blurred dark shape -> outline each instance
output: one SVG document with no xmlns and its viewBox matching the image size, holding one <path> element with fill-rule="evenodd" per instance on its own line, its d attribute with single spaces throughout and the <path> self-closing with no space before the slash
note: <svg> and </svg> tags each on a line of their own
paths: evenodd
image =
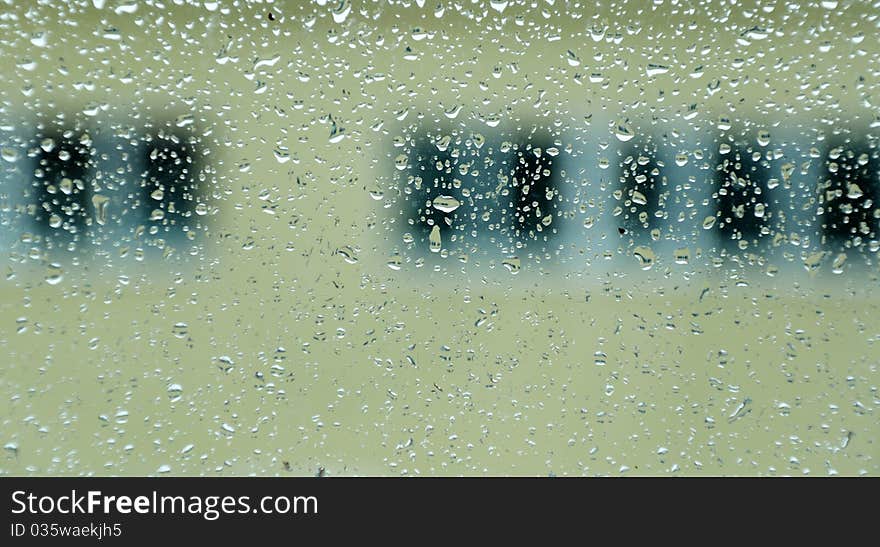
<svg viewBox="0 0 880 547">
<path fill-rule="evenodd" d="M 504 202 L 510 206 L 511 220 L 515 240 L 526 248 L 535 244 L 541 245 L 557 233 L 563 224 L 562 219 L 558 218 L 558 211 L 561 200 L 560 168 L 557 162 L 558 156 L 554 156 L 546 151 L 555 147 L 553 140 L 548 136 L 531 135 L 520 137 L 512 149 L 510 180 L 512 188 Z"/>
<path fill-rule="evenodd" d="M 30 187 L 26 189 L 24 199 L 32 205 L 33 214 L 31 218 L 34 232 L 44 237 L 48 248 L 68 248 L 82 239 L 91 211 L 89 200 L 91 192 L 89 174 L 92 168 L 91 155 L 91 143 L 86 134 L 71 130 L 48 130 L 39 133 L 31 151 L 34 169 Z"/>
<path fill-rule="evenodd" d="M 490 225 L 498 222 L 497 212 L 486 198 L 489 191 L 489 172 L 481 169 L 493 153 L 485 143 L 478 147 L 469 139 L 420 133 L 413 140 L 408 156 L 408 168 L 400 179 L 402 225 L 401 229 L 412 234 L 417 245 L 426 249 L 429 233 L 437 226 L 446 246 L 452 233 L 477 237 Z M 489 216 L 483 217 L 483 212 L 489 212 Z"/>
<path fill-rule="evenodd" d="M 838 251 L 856 246 L 862 240 L 878 238 L 878 200 L 880 196 L 880 155 L 876 143 L 869 143 L 864 137 L 852 140 L 836 139 L 829 143 L 819 186 L 818 202 L 823 212 L 819 217 L 825 242 L 831 251 Z"/>
<path fill-rule="evenodd" d="M 722 156 L 718 165 L 716 178 L 717 194 L 718 228 L 722 245 L 728 247 L 736 247 L 738 240 L 745 240 L 752 244 L 758 241 L 762 236 L 770 210 L 767 203 L 768 182 L 770 178 L 770 164 L 762 155 L 760 151 L 743 144 L 734 144 L 730 151 Z"/>
<path fill-rule="evenodd" d="M 630 142 L 620 148 L 620 180 L 619 189 L 621 196 L 619 203 L 623 210 L 620 219 L 618 232 L 623 236 L 630 237 L 637 242 L 643 242 L 650 238 L 650 231 L 660 226 L 656 213 L 665 207 L 662 201 L 665 182 L 664 170 L 666 166 L 659 156 L 657 145 L 651 139 L 643 142 Z"/>
<path fill-rule="evenodd" d="M 198 174 L 201 168 L 201 158 L 194 143 L 194 139 L 184 132 L 178 133 L 160 130 L 156 135 L 146 135 L 140 148 L 141 171 L 139 221 L 148 227 L 149 231 L 165 239 L 185 238 L 184 227 L 191 223 L 199 200 L 199 185 Z"/>
</svg>

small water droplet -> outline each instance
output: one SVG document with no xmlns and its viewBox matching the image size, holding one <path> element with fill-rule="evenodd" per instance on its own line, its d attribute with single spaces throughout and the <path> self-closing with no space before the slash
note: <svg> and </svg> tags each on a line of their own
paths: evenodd
<svg viewBox="0 0 880 547">
<path fill-rule="evenodd" d="M 63 270 L 61 266 L 57 263 L 51 263 L 48 268 L 45 279 L 49 285 L 56 285 L 60 283 L 63 279 Z"/>
<path fill-rule="evenodd" d="M 653 76 L 665 74 L 669 71 L 669 67 L 664 65 L 649 63 L 646 68 L 647 75 L 650 77 Z"/>
<path fill-rule="evenodd" d="M 516 274 L 520 272 L 521 266 L 521 260 L 517 257 L 510 257 L 502 260 L 502 265 L 512 274 Z"/>
<path fill-rule="evenodd" d="M 172 334 L 177 338 L 182 339 L 186 337 L 188 333 L 188 324 L 185 322 L 176 322 L 172 328 Z"/>
</svg>

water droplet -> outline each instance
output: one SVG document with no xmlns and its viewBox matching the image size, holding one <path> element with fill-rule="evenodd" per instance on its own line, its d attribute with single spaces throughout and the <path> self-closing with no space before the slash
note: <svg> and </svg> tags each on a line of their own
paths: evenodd
<svg viewBox="0 0 880 547">
<path fill-rule="evenodd" d="M 664 65 L 649 63 L 646 68 L 647 75 L 650 77 L 667 73 L 669 71 L 669 67 Z"/>
<path fill-rule="evenodd" d="M 655 253 L 650 247 L 644 246 L 639 246 L 634 249 L 633 254 L 639 262 L 640 266 L 643 270 L 650 270 L 653 266 L 655 262 Z"/>
<path fill-rule="evenodd" d="M 504 11 L 508 5 L 508 0 L 490 0 L 490 6 L 495 10 L 500 13 Z"/>
<path fill-rule="evenodd" d="M 172 334 L 177 338 L 182 339 L 186 337 L 188 333 L 188 324 L 185 322 L 178 322 L 173 325 L 172 330 Z"/>
<path fill-rule="evenodd" d="M 340 0 L 338 6 L 333 10 L 332 15 L 334 22 L 338 24 L 343 23 L 351 12 L 351 4 L 346 0 Z"/>
<path fill-rule="evenodd" d="M 445 135 L 435 141 L 435 145 L 439 151 L 444 152 L 448 149 L 448 147 L 451 142 L 451 136 Z"/>
<path fill-rule="evenodd" d="M 337 249 L 337 254 L 343 257 L 344 261 L 350 264 L 355 264 L 358 260 L 355 251 L 352 247 L 348 246 L 344 246 Z"/>
<path fill-rule="evenodd" d="M 709 230 L 710 229 L 714 226 L 716 221 L 716 217 L 711 215 L 706 217 L 705 217 L 702 224 L 703 229 Z"/>
<path fill-rule="evenodd" d="M 48 284 L 52 285 L 56 285 L 60 283 L 63 279 L 63 270 L 60 264 L 56 263 L 51 263 L 48 267 L 45 279 Z"/>
<path fill-rule="evenodd" d="M 458 116 L 462 109 L 462 105 L 456 104 L 444 109 L 444 115 L 450 119 L 454 119 Z"/>
<path fill-rule="evenodd" d="M 338 143 L 344 139 L 345 135 L 345 129 L 337 124 L 334 120 L 332 123 L 331 130 L 329 136 L 329 142 L 333 144 Z"/>
<path fill-rule="evenodd" d="M 435 225 L 432 229 L 429 235 L 429 247 L 430 251 L 436 253 L 440 251 L 442 244 L 441 235 L 439 226 Z"/>
<path fill-rule="evenodd" d="M 517 257 L 510 257 L 502 260 L 502 264 L 510 273 L 515 275 L 520 271 L 521 267 L 521 260 Z"/>
<path fill-rule="evenodd" d="M 690 256 L 690 252 L 689 248 L 686 247 L 675 250 L 673 254 L 675 263 L 682 265 L 689 263 Z"/>
<path fill-rule="evenodd" d="M 439 211 L 446 213 L 451 213 L 460 207 L 460 203 L 455 197 L 442 195 L 432 200 L 432 206 Z"/>
<path fill-rule="evenodd" d="M 771 138 L 769 131 L 765 130 L 759 130 L 757 136 L 757 141 L 759 145 L 763 147 L 767 146 L 770 142 Z"/>
<path fill-rule="evenodd" d="M 614 133 L 617 138 L 622 142 L 626 142 L 632 139 L 634 135 L 631 125 L 625 120 L 616 122 Z"/>
<path fill-rule="evenodd" d="M 175 123 L 177 127 L 185 127 L 194 124 L 194 116 L 191 114 L 185 114 L 177 117 Z"/>
<path fill-rule="evenodd" d="M 841 274 L 844 270 L 843 268 L 848 256 L 844 253 L 839 253 L 832 263 L 832 272 L 836 274 Z"/>
<path fill-rule="evenodd" d="M 399 271 L 401 269 L 403 260 L 399 254 L 395 253 L 388 259 L 387 266 L 391 269 L 395 271 Z"/>
<path fill-rule="evenodd" d="M 107 214 L 110 199 L 106 196 L 99 194 L 92 195 L 92 201 L 95 213 L 95 220 L 100 225 L 105 225 L 107 220 Z"/>
<path fill-rule="evenodd" d="M 281 164 L 287 163 L 290 159 L 290 155 L 288 147 L 284 146 L 279 146 L 273 150 L 273 155 L 278 163 Z"/>
<path fill-rule="evenodd" d="M 821 265 L 821 263 L 826 253 L 825 251 L 816 251 L 803 259 L 803 264 L 806 270 L 811 273 L 816 271 Z"/>
<path fill-rule="evenodd" d="M 19 152 L 15 148 L 4 147 L 0 149 L 0 157 L 5 161 L 11 163 L 17 161 L 19 157 Z"/>
</svg>

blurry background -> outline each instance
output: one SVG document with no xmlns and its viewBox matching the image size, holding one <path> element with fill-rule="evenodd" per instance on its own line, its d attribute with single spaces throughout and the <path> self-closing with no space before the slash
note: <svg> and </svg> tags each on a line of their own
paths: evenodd
<svg viewBox="0 0 880 547">
<path fill-rule="evenodd" d="M 92 0 L 49 3 L 0 3 L 4 77 L 0 87 L 0 244 L 5 262 L 0 304 L 2 474 L 317 474 L 591 475 L 596 474 L 877 474 L 879 214 L 878 3 L 841 1 L 728 4 L 534 1 L 293 2 L 275 3 Z"/>
</svg>

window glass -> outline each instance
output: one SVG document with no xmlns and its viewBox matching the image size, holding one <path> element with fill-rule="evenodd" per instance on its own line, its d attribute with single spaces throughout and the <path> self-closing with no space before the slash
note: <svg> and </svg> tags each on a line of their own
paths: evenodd
<svg viewBox="0 0 880 547">
<path fill-rule="evenodd" d="M 0 51 L 6 67 L 0 83 L 0 245 L 3 256 L 0 391 L 3 398 L 0 473 L 44 475 L 872 475 L 878 473 L 878 274 L 880 177 L 878 5 L 869 1 L 695 3 L 682 1 L 454 0 L 247 2 L 224 0 L 80 0 L 61 3 L 0 1 Z"/>
</svg>

